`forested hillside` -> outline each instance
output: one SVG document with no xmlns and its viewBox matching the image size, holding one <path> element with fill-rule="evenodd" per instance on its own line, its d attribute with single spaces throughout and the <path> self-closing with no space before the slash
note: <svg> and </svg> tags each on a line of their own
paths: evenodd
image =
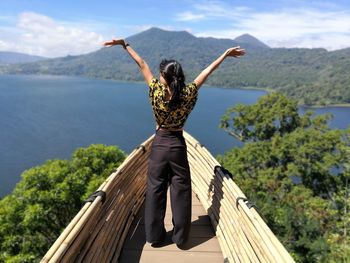
<svg viewBox="0 0 350 263">
<path fill-rule="evenodd" d="M 152 28 L 141 33 L 132 36 L 127 39 L 132 46 L 147 62 L 153 68 L 154 74 L 158 75 L 158 64 L 162 58 L 175 58 L 183 65 L 188 81 L 192 80 L 198 73 L 227 48 L 238 45 L 246 49 L 247 55 L 238 59 L 232 58 L 227 59 L 213 75 L 208 79 L 207 84 L 218 86 L 233 87 L 253 87 L 277 90 L 297 99 L 300 104 L 315 105 L 324 105 L 344 103 L 350 103 L 350 48 L 329 52 L 324 49 L 278 48 L 271 48 L 250 35 L 243 35 L 235 39 L 198 38 L 185 31 L 167 31 L 156 28 Z M 143 79 L 135 63 L 121 47 L 102 48 L 95 52 L 78 56 L 70 56 L 25 64 L 0 67 L 0 73 L 23 74 L 47 74 L 74 75 L 128 81 L 142 81 Z"/>
</svg>

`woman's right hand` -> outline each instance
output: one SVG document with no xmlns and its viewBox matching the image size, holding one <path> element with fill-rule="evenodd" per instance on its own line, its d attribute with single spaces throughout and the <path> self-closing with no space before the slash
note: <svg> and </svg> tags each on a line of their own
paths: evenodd
<svg viewBox="0 0 350 263">
<path fill-rule="evenodd" d="M 236 46 L 238 47 L 233 47 L 226 50 L 225 52 L 225 56 L 229 56 L 238 57 L 243 56 L 245 53 L 245 49 L 241 49 L 240 46 Z"/>
<path fill-rule="evenodd" d="M 109 47 L 117 45 L 123 45 L 121 46 L 125 47 L 126 43 L 124 39 L 112 39 L 112 40 L 104 42 L 103 44 L 105 47 Z"/>
</svg>

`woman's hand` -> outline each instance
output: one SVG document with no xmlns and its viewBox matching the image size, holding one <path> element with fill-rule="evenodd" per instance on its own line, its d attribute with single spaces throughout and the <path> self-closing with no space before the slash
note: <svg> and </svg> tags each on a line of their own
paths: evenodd
<svg viewBox="0 0 350 263">
<path fill-rule="evenodd" d="M 147 85 L 149 84 L 153 77 L 153 75 L 148 65 L 147 64 L 127 42 L 123 39 L 112 39 L 112 40 L 104 42 L 103 45 L 106 47 L 111 47 L 117 45 L 121 45 L 138 65 L 141 71 L 144 76 Z M 128 46 L 130 48 L 125 48 Z"/>
<path fill-rule="evenodd" d="M 194 81 L 198 88 L 202 85 L 210 74 L 222 63 L 227 56 L 239 57 L 244 55 L 245 54 L 245 50 L 240 48 L 240 46 L 236 46 L 238 47 L 233 47 L 228 49 L 222 54 L 206 68 L 198 75 Z"/>
<path fill-rule="evenodd" d="M 124 39 L 112 39 L 112 40 L 104 42 L 103 44 L 105 47 L 109 47 L 117 45 L 121 45 L 125 48 L 126 43 Z"/>
<path fill-rule="evenodd" d="M 229 56 L 238 57 L 243 56 L 245 53 L 245 49 L 241 49 L 240 46 L 236 46 L 238 47 L 233 47 L 226 50 L 225 55 L 225 56 Z"/>
</svg>

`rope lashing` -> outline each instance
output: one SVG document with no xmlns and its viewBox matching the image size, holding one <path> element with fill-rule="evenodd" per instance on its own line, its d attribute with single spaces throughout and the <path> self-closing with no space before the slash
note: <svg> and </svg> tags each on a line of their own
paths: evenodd
<svg viewBox="0 0 350 263">
<path fill-rule="evenodd" d="M 98 196 L 101 196 L 101 201 L 103 204 L 106 198 L 106 192 L 102 191 L 103 190 L 99 190 L 97 191 L 96 191 L 87 198 L 83 203 L 83 205 L 84 205 L 89 202 L 93 202 Z"/>
<path fill-rule="evenodd" d="M 252 202 L 247 199 L 248 198 L 242 197 L 238 197 L 236 200 L 236 207 L 238 207 L 238 201 L 241 199 L 246 202 L 247 207 L 250 209 L 252 207 L 253 207 L 257 210 L 258 210 L 257 206 Z"/>
<path fill-rule="evenodd" d="M 214 168 L 215 175 L 217 173 L 221 174 L 221 176 L 227 175 L 228 176 L 232 179 L 233 179 L 233 176 L 228 170 L 221 166 L 217 165 Z"/>
<path fill-rule="evenodd" d="M 195 144 L 195 148 L 197 148 L 197 146 L 202 147 L 202 148 L 205 147 L 204 145 L 198 142 Z"/>
<path fill-rule="evenodd" d="M 214 168 L 215 175 L 217 173 L 218 173 L 222 176 L 226 175 L 233 179 L 233 176 L 228 170 L 221 166 L 217 165 Z M 257 206 L 252 202 L 246 198 L 244 197 L 238 197 L 236 200 L 236 206 L 238 209 L 238 201 L 241 199 L 246 202 L 247 207 L 250 209 L 252 207 L 253 207 L 257 210 L 258 210 Z"/>
<path fill-rule="evenodd" d="M 147 152 L 146 151 L 146 150 L 145 146 L 141 144 L 142 145 L 137 146 L 136 149 L 142 148 L 143 153 Z"/>
</svg>

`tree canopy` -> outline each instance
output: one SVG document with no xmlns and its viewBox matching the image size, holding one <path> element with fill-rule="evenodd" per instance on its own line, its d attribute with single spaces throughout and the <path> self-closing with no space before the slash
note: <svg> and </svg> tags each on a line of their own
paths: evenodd
<svg viewBox="0 0 350 263">
<path fill-rule="evenodd" d="M 246 142 L 242 148 L 234 148 L 217 157 L 218 161 L 233 174 L 235 181 L 250 200 L 257 204 L 258 211 L 273 231 L 293 256 L 297 262 L 349 262 L 350 258 L 349 236 L 350 216 L 348 209 L 350 202 L 349 191 L 350 165 L 350 128 L 346 130 L 330 129 L 327 122 L 332 116 L 328 115 L 315 116 L 311 111 L 302 116 L 298 112 L 297 101 L 290 99 L 279 93 L 272 93 L 260 98 L 256 104 L 250 105 L 237 105 L 228 109 L 222 117 L 220 126 L 231 135 Z"/>
<path fill-rule="evenodd" d="M 39 262 L 44 255 L 70 221 L 80 209 L 84 200 L 92 194 L 113 170 L 117 168 L 125 158 L 126 154 L 116 146 L 107 146 L 100 144 L 93 144 L 86 148 L 78 148 L 73 154 L 71 160 L 48 160 L 42 165 L 31 168 L 21 174 L 22 179 L 16 186 L 12 193 L 0 200 L 0 262 L 14 263 L 19 262 Z"/>
</svg>

